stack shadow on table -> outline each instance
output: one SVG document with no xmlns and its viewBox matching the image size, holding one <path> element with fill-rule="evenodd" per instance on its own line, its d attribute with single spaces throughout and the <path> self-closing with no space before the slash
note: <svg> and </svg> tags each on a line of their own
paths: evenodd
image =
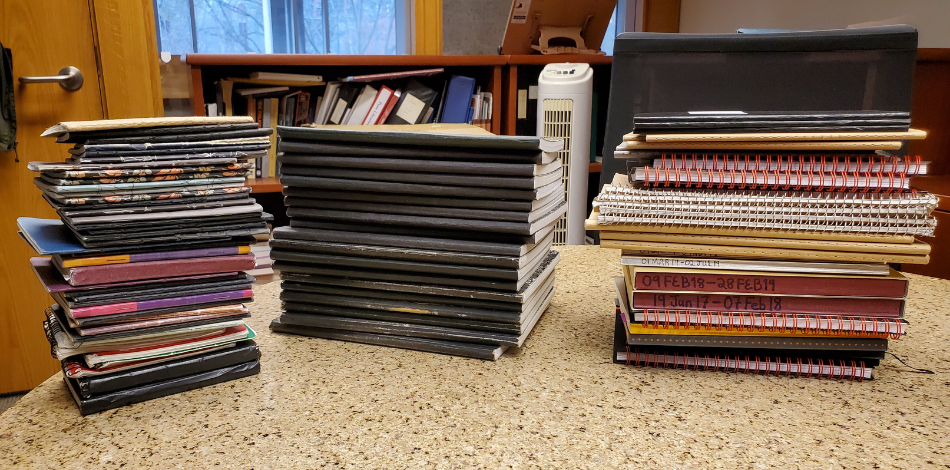
<svg viewBox="0 0 950 470">
<path fill-rule="evenodd" d="M 547 141 L 532 137 L 498 137 L 471 126 L 452 127 L 421 125 L 400 130 L 320 128 L 278 128 L 281 174 L 290 226 L 275 229 L 271 243 L 274 268 L 281 272 L 283 312 L 270 326 L 274 331 L 494 360 L 509 346 L 521 346 L 553 298 L 557 252 L 552 251 L 554 225 L 565 210 L 562 169 L 555 153 L 562 145 L 560 141 Z"/>
<path fill-rule="evenodd" d="M 909 176 L 924 174 L 928 165 L 920 158 L 898 154 L 902 140 L 925 138 L 925 132 L 910 129 L 908 113 L 865 111 L 762 113 L 758 115 L 663 113 L 634 115 L 634 132 L 626 136 L 614 155 L 629 159 L 628 174 L 620 174 L 599 193 L 586 228 L 600 231 L 602 248 L 621 248 L 624 277 L 616 279 L 618 303 L 613 361 L 642 365 L 867 380 L 886 352 L 889 339 L 897 339 L 907 332 L 903 312 L 909 281 L 885 263 L 927 264 L 931 247 L 914 236 L 932 236 L 935 223 L 931 213 L 937 203 L 933 195 L 909 190 Z"/>
<path fill-rule="evenodd" d="M 65 163 L 31 162 L 29 168 L 40 173 L 34 182 L 62 220 L 22 218 L 18 221 L 22 237 L 40 254 L 52 256 L 31 258 L 34 271 L 56 303 L 47 310 L 44 326 L 53 357 L 62 361 L 64 379 L 83 415 L 256 374 L 259 370 L 259 351 L 253 340 L 255 333 L 243 321 L 250 315 L 245 303 L 253 300 L 252 277 L 244 272 L 255 268 L 255 256 L 250 249 L 256 234 L 268 233 L 261 208 L 250 197 L 244 182 L 251 165 L 246 161 L 269 148 L 268 129 L 261 129 L 249 118 L 160 118 L 60 123 L 43 134 L 74 145 Z"/>
</svg>

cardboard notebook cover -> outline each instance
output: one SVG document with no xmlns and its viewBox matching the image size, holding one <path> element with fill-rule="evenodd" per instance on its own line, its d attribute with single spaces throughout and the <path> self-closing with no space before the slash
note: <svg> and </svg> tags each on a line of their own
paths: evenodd
<svg viewBox="0 0 950 470">
<path fill-rule="evenodd" d="M 486 176 L 475 174 L 451 173 L 418 173 L 411 171 L 372 170 L 357 168 L 341 168 L 313 166 L 290 164 L 284 164 L 281 168 L 281 175 L 309 176 L 327 178 L 382 181 L 453 186 L 462 186 L 507 189 L 523 189 L 530 190 L 539 188 L 561 180 L 562 170 L 558 167 L 543 175 L 533 176 Z"/>
<path fill-rule="evenodd" d="M 506 303 L 520 304 L 528 302 L 546 285 L 553 282 L 553 274 L 556 263 L 546 262 L 539 266 L 525 285 L 518 292 L 503 292 L 461 287 L 432 285 L 433 284 L 383 281 L 350 277 L 355 273 L 341 273 L 347 277 L 325 276 L 313 274 L 290 272 L 282 272 L 282 278 L 285 282 L 303 286 L 313 285 L 330 286 L 375 290 L 387 292 L 398 292 L 474 300 L 483 300 Z"/>
<path fill-rule="evenodd" d="M 88 142 L 123 142 L 127 139 L 133 142 L 138 141 L 146 142 L 153 138 L 168 138 L 168 136 L 187 136 L 193 134 L 201 134 L 253 130 L 260 129 L 256 122 L 235 122 L 223 124 L 209 124 L 151 127 L 145 132 L 137 128 L 114 129 L 98 131 L 73 132 L 60 135 L 57 139 L 57 143 L 75 143 L 80 144 Z"/>
<path fill-rule="evenodd" d="M 537 278 L 539 271 L 552 270 L 554 265 L 559 261 L 559 253 L 552 251 L 547 254 L 538 267 L 518 289 L 517 284 L 509 281 L 473 277 L 465 274 L 461 275 L 430 274 L 423 272 L 402 270 L 397 271 L 378 269 L 372 265 L 361 267 L 354 267 L 329 264 L 305 263 L 277 261 L 273 265 L 275 270 L 279 270 L 283 273 L 295 273 L 311 275 L 345 277 L 373 281 L 380 281 L 415 284 L 437 287 L 458 287 L 511 294 L 524 293 Z"/>
<path fill-rule="evenodd" d="M 290 223 L 291 228 L 333 230 L 404 236 L 412 236 L 426 238 L 440 238 L 464 241 L 478 241 L 519 245 L 533 245 L 544 239 L 555 228 L 555 222 L 530 235 L 494 232 L 485 232 L 466 230 L 435 229 L 420 227 L 376 224 L 363 224 L 332 220 L 291 218 Z"/>
<path fill-rule="evenodd" d="M 527 165 L 550 164 L 557 160 L 557 154 L 545 152 L 540 149 L 518 149 L 434 147 L 421 144 L 398 146 L 381 145 L 369 142 L 309 141 L 286 138 L 279 142 L 277 149 L 287 155 L 320 157 L 325 156 L 376 159 L 381 158 L 418 160 L 438 162 L 446 161 L 515 164 Z"/>
<path fill-rule="evenodd" d="M 59 136 L 67 133 L 94 132 L 122 129 L 139 129 L 157 127 L 184 126 L 212 125 L 246 123 L 254 122 L 251 116 L 230 116 L 208 117 L 199 116 L 197 117 L 170 117 L 115 119 L 83 121 L 67 121 L 61 122 L 49 128 L 40 135 L 44 137 Z"/>
<path fill-rule="evenodd" d="M 446 207 L 397 204 L 390 204 L 388 199 L 379 199 L 387 202 L 367 202 L 332 199 L 316 199 L 289 197 L 284 198 L 285 206 L 290 207 L 310 208 L 331 207 L 337 210 L 356 212 L 382 212 L 387 214 L 462 219 L 525 223 L 529 224 L 542 218 L 559 205 L 564 203 L 563 195 L 554 194 L 549 204 L 533 211 L 507 211 Z"/>
<path fill-rule="evenodd" d="M 329 210 L 294 207 L 288 207 L 287 213 L 289 217 L 307 220 L 319 220 L 338 221 L 346 223 L 361 223 L 410 227 L 418 227 L 426 229 L 441 229 L 455 231 L 469 231 L 511 234 L 515 235 L 530 236 L 545 229 L 557 221 L 566 211 L 566 201 L 547 209 L 546 212 L 532 221 L 520 222 L 459 218 L 438 217 L 427 215 L 406 215 L 382 211 L 378 208 L 372 212 L 352 212 L 344 210 Z"/>
<path fill-rule="evenodd" d="M 685 141 L 669 142 L 651 142 L 629 141 L 624 142 L 618 146 L 618 150 L 663 149 L 672 150 L 690 149 L 709 150 L 793 150 L 802 151 L 867 150 L 899 150 L 903 144 L 899 141 L 789 141 L 783 142 L 761 141 L 740 141 L 690 142 Z"/>
<path fill-rule="evenodd" d="M 489 199 L 510 199 L 528 201 L 541 199 L 562 187 L 560 181 L 532 189 L 504 189 L 485 187 L 437 185 L 433 184 L 396 182 L 376 180 L 338 178 L 311 176 L 288 175 L 281 174 L 280 183 L 289 187 L 297 187 L 316 188 L 328 191 L 390 192 L 397 194 L 432 196 L 463 197 Z"/>
<path fill-rule="evenodd" d="M 926 138 L 928 132 L 917 129 L 911 129 L 907 131 L 834 132 L 761 132 L 739 133 L 702 133 L 680 134 L 628 134 L 624 136 L 624 141 L 671 142 L 701 141 L 706 142 L 731 141 L 848 141 L 901 140 L 917 140 Z"/>
<path fill-rule="evenodd" d="M 180 285 L 167 286 L 163 285 L 157 288 L 137 290 L 124 289 L 123 291 L 104 294 L 88 295 L 84 292 L 57 293 L 70 308 L 75 308 L 113 304 L 123 302 L 133 302 L 225 292 L 251 289 L 253 276 L 243 275 L 239 278 L 230 279 L 226 278 L 217 278 L 212 282 L 203 282 L 199 279 L 193 280 L 188 283 L 177 283 Z"/>
<path fill-rule="evenodd" d="M 915 242 L 915 238 L 911 235 L 890 235 L 838 232 L 798 231 L 762 229 L 728 228 L 713 228 L 672 225 L 623 224 L 601 224 L 598 220 L 600 214 L 595 209 L 585 222 L 585 230 L 599 230 L 602 236 L 606 235 L 610 237 L 612 233 L 633 232 L 662 233 L 713 236 L 742 237 L 776 238 L 781 239 L 850 241 L 856 242 L 891 243 L 911 244 Z"/>
<path fill-rule="evenodd" d="M 522 177 L 533 177 L 550 173 L 561 166 L 559 160 L 543 165 L 528 163 L 515 163 L 439 160 L 429 159 L 389 158 L 366 156 L 347 156 L 283 153 L 276 160 L 286 165 L 302 165 L 312 167 L 345 168 L 369 170 L 377 172 L 381 169 L 419 173 L 442 173 L 467 175 Z"/>
<path fill-rule="evenodd" d="M 526 297 L 523 303 L 517 302 L 506 302 L 494 300 L 453 296 L 446 296 L 438 294 L 375 289 L 371 287 L 358 287 L 283 281 L 281 285 L 283 292 L 288 294 L 288 300 L 305 303 L 323 303 L 320 298 L 324 295 L 335 296 L 348 296 L 434 304 L 451 306 L 466 307 L 482 310 L 495 310 L 501 312 L 514 312 L 525 315 L 534 310 L 537 306 L 552 290 L 554 286 L 553 277 L 549 277 L 538 282 L 539 288 L 532 292 L 530 297 Z"/>
<path fill-rule="evenodd" d="M 928 264 L 930 255 L 879 253 L 870 253 L 838 251 L 798 250 L 783 248 L 772 248 L 674 243 L 649 242 L 601 239 L 601 247 L 628 250 L 671 253 L 675 256 L 692 255 L 714 255 L 728 258 L 732 257 L 762 259 L 808 260 L 834 262 L 891 263 Z M 916 243 L 926 245 L 922 241 Z"/>
<path fill-rule="evenodd" d="M 83 416 L 183 392 L 258 374 L 260 370 L 260 363 L 257 359 L 235 365 L 179 377 L 102 394 L 85 398 L 81 396 L 78 385 L 74 379 L 63 378 Z"/>
<path fill-rule="evenodd" d="M 810 250 L 867 253 L 888 253 L 904 255 L 928 255 L 931 250 L 930 245 L 924 242 L 908 243 L 894 243 L 824 240 L 811 240 L 783 238 L 749 237 L 638 232 L 605 231 L 601 233 L 601 240 L 647 242 L 679 243 L 705 245 L 738 246 L 754 248 L 769 248 L 795 250 Z"/>
<path fill-rule="evenodd" d="M 439 340 L 467 342 L 500 346 L 516 346 L 519 341 L 519 335 L 496 332 L 473 330 L 441 326 L 358 318 L 337 317 L 311 314 L 303 314 L 285 313 L 280 316 L 280 323 L 288 325 L 311 327 L 349 331 L 433 339 Z"/>
<path fill-rule="evenodd" d="M 332 254 L 347 256 L 357 256 L 373 258 L 416 261 L 451 264 L 517 269 L 536 264 L 539 258 L 547 254 L 552 246 L 553 234 L 547 237 L 531 250 L 520 256 L 510 256 L 421 249 L 409 249 L 405 248 L 373 245 L 356 245 L 345 243 L 275 239 L 270 242 L 272 248 L 290 251 Z"/>
<path fill-rule="evenodd" d="M 390 126 L 362 126 L 351 128 L 342 128 L 338 126 L 310 127 L 278 127 L 278 135 L 283 139 L 307 141 L 345 142 L 361 144 L 372 144 L 380 147 L 409 145 L 413 146 L 488 149 L 501 149 L 506 150 L 556 152 L 563 148 L 563 142 L 559 139 L 550 139 L 526 136 L 498 136 L 472 126 L 459 127 L 434 124 L 422 124 L 422 125 L 394 128 Z"/>
<path fill-rule="evenodd" d="M 396 194 L 371 191 L 348 191 L 340 193 L 324 191 L 319 189 L 299 187 L 283 187 L 283 193 L 286 198 L 292 198 L 296 200 L 319 199 L 330 199 L 342 201 L 374 203 L 378 201 L 384 201 L 391 204 L 486 210 L 492 210 L 512 212 L 529 212 L 537 210 L 548 205 L 553 201 L 563 199 L 563 195 L 553 192 L 543 198 L 529 201 L 492 198 L 473 198 Z"/>
<path fill-rule="evenodd" d="M 275 228 L 272 234 L 273 240 L 283 240 L 316 241 L 330 243 L 344 243 L 358 245 L 372 245 L 398 248 L 419 249 L 482 254 L 489 254 L 520 257 L 534 248 L 537 244 L 509 243 L 474 240 L 464 240 L 404 235 L 396 235 L 380 233 L 368 233 L 359 231 L 354 227 L 354 231 L 310 228 L 303 228 L 287 226 Z"/>
</svg>

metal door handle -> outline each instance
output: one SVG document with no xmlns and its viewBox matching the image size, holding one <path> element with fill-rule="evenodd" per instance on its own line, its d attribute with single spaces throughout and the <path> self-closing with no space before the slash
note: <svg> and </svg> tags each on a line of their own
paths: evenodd
<svg viewBox="0 0 950 470">
<path fill-rule="evenodd" d="M 70 92 L 75 91 L 81 88 L 83 84 L 83 75 L 79 69 L 71 66 L 67 66 L 60 70 L 58 76 L 28 77 L 19 77 L 19 82 L 24 84 L 33 83 L 59 83 L 61 87 Z"/>
</svg>

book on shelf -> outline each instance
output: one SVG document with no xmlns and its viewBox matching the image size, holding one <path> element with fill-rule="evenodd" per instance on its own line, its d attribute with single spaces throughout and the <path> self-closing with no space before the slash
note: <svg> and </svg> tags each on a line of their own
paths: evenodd
<svg viewBox="0 0 950 470">
<path fill-rule="evenodd" d="M 323 82 L 323 76 L 319 75 L 300 74 L 290 73 L 264 72 L 258 71 L 260 72 L 254 72 L 249 75 L 250 79 L 263 80 L 280 80 L 304 82 L 312 83 Z"/>
</svg>

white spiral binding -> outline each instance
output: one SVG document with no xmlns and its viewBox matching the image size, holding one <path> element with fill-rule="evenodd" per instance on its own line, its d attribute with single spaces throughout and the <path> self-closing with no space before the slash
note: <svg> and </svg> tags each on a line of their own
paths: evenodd
<svg viewBox="0 0 950 470">
<path fill-rule="evenodd" d="M 797 192 L 791 191 L 709 191 L 690 189 L 648 189 L 607 185 L 593 203 L 600 213 L 598 223 L 605 225 L 628 224 L 667 226 L 673 225 L 723 228 L 738 227 L 752 229 L 894 234 L 932 236 L 937 221 L 930 215 L 936 206 L 936 196 L 926 193 L 893 193 L 889 194 Z"/>
</svg>

